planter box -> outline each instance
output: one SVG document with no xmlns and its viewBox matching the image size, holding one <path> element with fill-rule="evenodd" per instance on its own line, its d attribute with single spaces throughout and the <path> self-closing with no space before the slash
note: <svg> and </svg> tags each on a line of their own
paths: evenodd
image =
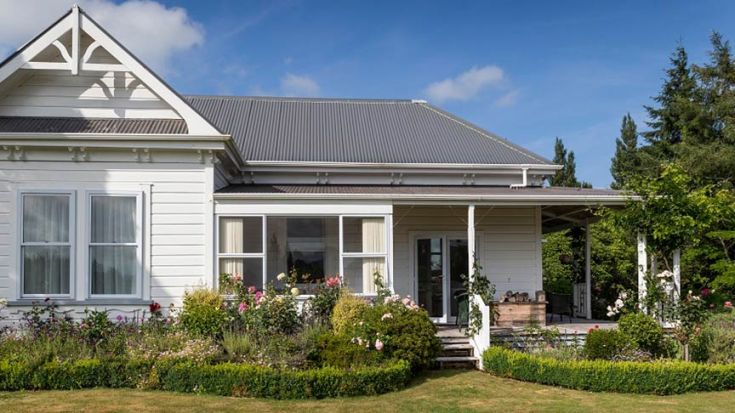
<svg viewBox="0 0 735 413">
<path fill-rule="evenodd" d="M 532 322 L 542 326 L 546 324 L 546 302 L 528 302 L 524 303 L 495 303 L 497 311 L 496 326 L 501 327 L 505 327 L 524 326 L 528 325 Z"/>
</svg>

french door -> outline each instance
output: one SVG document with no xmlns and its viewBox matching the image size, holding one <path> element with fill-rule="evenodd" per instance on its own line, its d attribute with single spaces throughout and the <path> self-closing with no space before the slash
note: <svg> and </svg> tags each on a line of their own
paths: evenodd
<svg viewBox="0 0 735 413">
<path fill-rule="evenodd" d="M 461 276 L 469 273 L 468 243 L 466 235 L 447 233 L 424 233 L 416 235 L 413 239 L 415 291 L 418 303 L 427 310 L 432 320 L 439 323 L 450 323 L 454 322 L 458 313 L 458 302 L 462 300 L 465 290 Z"/>
</svg>

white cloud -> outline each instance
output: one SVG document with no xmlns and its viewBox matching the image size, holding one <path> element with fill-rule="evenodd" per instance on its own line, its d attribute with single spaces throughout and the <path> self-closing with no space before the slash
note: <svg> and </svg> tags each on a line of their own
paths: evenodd
<svg viewBox="0 0 735 413">
<path fill-rule="evenodd" d="M 98 23 L 145 63 L 157 71 L 164 72 L 168 71 L 172 55 L 204 43 L 204 31 L 202 26 L 191 19 L 185 9 L 178 7 L 168 7 L 155 1 L 145 0 L 130 0 L 119 3 L 109 0 L 80 0 L 76 2 Z M 73 1 L 43 0 L 0 0 L 0 51 L 19 47 L 55 21 L 72 6 Z"/>
<path fill-rule="evenodd" d="M 493 65 L 488 65 L 481 67 L 473 67 L 453 78 L 449 78 L 436 82 L 432 83 L 425 89 L 425 93 L 430 99 L 439 103 L 452 100 L 466 101 L 478 95 L 480 92 L 489 87 L 495 87 L 501 85 L 504 79 L 504 72 L 500 67 Z"/>
<path fill-rule="evenodd" d="M 310 97 L 319 95 L 320 91 L 320 87 L 317 82 L 310 77 L 305 75 L 296 75 L 288 72 L 281 80 L 280 86 L 282 94 L 288 96 L 303 96 Z"/>
<path fill-rule="evenodd" d="M 494 105 L 497 107 L 509 107 L 514 105 L 518 100 L 520 96 L 520 90 L 515 89 L 508 92 L 495 100 Z"/>
</svg>

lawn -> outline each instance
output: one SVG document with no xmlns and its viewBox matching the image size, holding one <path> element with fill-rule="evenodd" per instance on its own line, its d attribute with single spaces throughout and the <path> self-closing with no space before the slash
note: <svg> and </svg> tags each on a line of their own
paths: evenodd
<svg viewBox="0 0 735 413">
<path fill-rule="evenodd" d="M 443 371 L 428 373 L 422 376 L 408 389 L 383 396 L 313 401 L 276 401 L 143 391 L 97 389 L 91 390 L 0 393 L 0 411 L 35 411 L 54 412 L 77 411 L 112 412 L 171 411 L 177 412 L 218 411 L 226 412 L 313 411 L 329 412 L 346 411 L 363 413 L 401 411 L 437 411 L 442 412 L 465 411 L 540 412 L 588 412 L 593 411 L 658 412 L 688 411 L 709 412 L 730 411 L 735 403 L 735 392 L 724 392 L 670 396 L 653 396 L 594 393 L 562 389 L 498 378 L 485 373 L 474 371 Z"/>
</svg>

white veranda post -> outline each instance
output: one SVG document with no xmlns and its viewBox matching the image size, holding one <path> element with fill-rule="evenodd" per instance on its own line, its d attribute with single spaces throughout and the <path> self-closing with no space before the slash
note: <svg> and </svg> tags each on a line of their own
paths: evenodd
<svg viewBox="0 0 735 413">
<path fill-rule="evenodd" d="M 673 298 L 674 302 L 678 302 L 680 298 L 681 292 L 681 267 L 680 262 L 681 254 L 681 250 L 677 248 L 673 252 Z"/>
<path fill-rule="evenodd" d="M 469 276 L 470 280 L 474 281 L 475 272 L 475 268 L 474 264 L 475 260 L 475 205 L 468 205 L 467 236 L 469 272 Z"/>
<path fill-rule="evenodd" d="M 639 232 L 637 238 L 638 269 L 638 296 L 639 304 L 642 304 L 646 294 L 646 281 L 645 279 L 648 268 L 647 247 L 646 235 Z M 643 311 L 647 311 L 644 307 Z"/>
<path fill-rule="evenodd" d="M 586 319 L 592 319 L 592 303 L 591 290 L 592 292 L 591 283 L 591 234 L 591 227 L 587 221 L 585 224 L 585 302 L 584 304 L 586 312 Z"/>
</svg>

